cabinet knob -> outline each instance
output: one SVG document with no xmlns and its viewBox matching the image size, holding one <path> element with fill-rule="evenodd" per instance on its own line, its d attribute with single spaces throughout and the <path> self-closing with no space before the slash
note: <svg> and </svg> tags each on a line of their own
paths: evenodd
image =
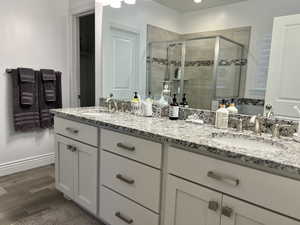
<svg viewBox="0 0 300 225">
<path fill-rule="evenodd" d="M 213 211 L 217 211 L 219 208 L 219 203 L 216 201 L 209 201 L 209 203 L 208 208 Z"/>
<path fill-rule="evenodd" d="M 229 207 L 222 207 L 221 214 L 226 217 L 230 218 L 231 217 L 233 213 L 233 209 Z"/>
<path fill-rule="evenodd" d="M 133 219 L 132 219 L 127 216 L 126 216 L 119 212 L 117 212 L 116 211 L 115 216 L 123 221 L 128 224 L 132 224 L 133 223 Z"/>
<path fill-rule="evenodd" d="M 71 145 L 67 145 L 67 149 L 71 151 L 72 152 L 76 152 L 77 150 L 77 148 Z"/>
</svg>

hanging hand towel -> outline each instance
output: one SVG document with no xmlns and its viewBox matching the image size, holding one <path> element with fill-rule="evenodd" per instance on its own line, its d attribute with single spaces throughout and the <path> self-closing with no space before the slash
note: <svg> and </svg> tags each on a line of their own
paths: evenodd
<svg viewBox="0 0 300 225">
<path fill-rule="evenodd" d="M 14 126 L 16 131 L 29 131 L 37 129 L 40 127 L 38 97 L 37 77 L 35 73 L 32 69 L 22 68 L 14 69 L 11 74 L 13 83 L 13 108 Z"/>
</svg>

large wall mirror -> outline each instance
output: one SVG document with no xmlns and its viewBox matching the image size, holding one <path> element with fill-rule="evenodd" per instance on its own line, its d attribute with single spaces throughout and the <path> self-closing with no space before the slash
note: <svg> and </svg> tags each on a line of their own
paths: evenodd
<svg viewBox="0 0 300 225">
<path fill-rule="evenodd" d="M 176 94 L 180 99 L 185 93 L 191 108 L 214 110 L 218 107 L 218 102 L 223 99 L 235 101 L 241 114 L 263 114 L 265 109 L 265 98 L 268 81 L 269 65 L 273 23 L 275 17 L 293 14 L 296 10 L 288 6 L 283 10 L 273 8 L 267 16 L 257 2 L 249 0 L 207 1 L 197 4 L 192 1 L 172 0 L 137 0 L 135 5 L 123 4 L 121 8 L 103 7 L 103 94 L 105 98 L 112 92 L 116 98 L 128 100 L 132 98 L 134 92 L 138 91 L 141 96 L 146 96 L 150 92 L 154 98 L 159 98 L 164 88 L 168 88 L 172 94 Z M 293 118 L 298 116 L 289 110 L 288 118 Z M 277 108 L 273 106 L 275 113 Z"/>
</svg>

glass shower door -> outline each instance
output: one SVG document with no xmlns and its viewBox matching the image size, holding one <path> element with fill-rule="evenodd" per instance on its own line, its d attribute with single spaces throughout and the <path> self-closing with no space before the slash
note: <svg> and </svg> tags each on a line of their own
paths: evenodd
<svg viewBox="0 0 300 225">
<path fill-rule="evenodd" d="M 200 39 L 186 41 L 185 45 L 185 63 L 183 81 L 183 92 L 187 94 L 189 105 L 191 108 L 209 109 L 211 108 L 212 97 L 212 93 L 214 90 L 213 86 L 214 82 L 213 77 L 214 65 L 215 51 L 216 37 Z"/>
</svg>

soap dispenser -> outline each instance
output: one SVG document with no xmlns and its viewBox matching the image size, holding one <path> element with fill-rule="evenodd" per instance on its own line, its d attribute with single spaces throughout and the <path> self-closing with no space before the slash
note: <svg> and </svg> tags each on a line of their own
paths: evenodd
<svg viewBox="0 0 300 225">
<path fill-rule="evenodd" d="M 215 124 L 216 128 L 221 129 L 227 129 L 228 127 L 229 116 L 229 112 L 226 108 L 226 104 L 225 100 L 222 100 L 222 104 L 221 102 L 219 109 L 216 112 L 215 120 Z"/>
<path fill-rule="evenodd" d="M 170 104 L 169 109 L 169 119 L 172 120 L 178 120 L 179 118 L 179 106 L 177 102 L 176 94 L 174 94 L 173 97 L 172 103 Z"/>
<path fill-rule="evenodd" d="M 180 104 L 181 107 L 185 108 L 189 108 L 189 106 L 187 100 L 186 94 L 184 92 L 183 96 L 182 101 Z"/>
<path fill-rule="evenodd" d="M 227 109 L 229 112 L 229 114 L 237 114 L 238 112 L 238 110 L 235 105 L 234 99 L 232 99 L 230 103 L 228 108 Z"/>
</svg>

